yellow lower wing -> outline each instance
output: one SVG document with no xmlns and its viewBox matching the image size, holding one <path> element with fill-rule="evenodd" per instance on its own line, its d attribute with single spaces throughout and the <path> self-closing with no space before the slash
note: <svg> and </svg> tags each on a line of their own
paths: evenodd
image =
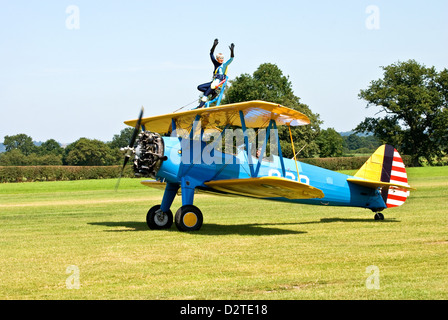
<svg viewBox="0 0 448 320">
<path fill-rule="evenodd" d="M 151 188 L 159 189 L 160 190 L 165 190 L 166 187 L 166 183 L 153 180 L 145 180 L 140 183 Z M 233 194 L 218 193 L 215 191 L 208 188 L 207 189 L 203 188 L 196 188 L 195 190 L 195 194 L 209 194 L 225 196 L 237 196 Z M 181 195 L 182 194 L 181 189 L 180 187 L 178 191 L 177 190 L 177 195 Z"/>
<path fill-rule="evenodd" d="M 237 179 L 217 180 L 205 182 L 205 185 L 212 189 L 197 189 L 197 193 L 208 193 L 212 192 L 219 195 L 216 191 L 223 192 L 228 195 L 238 195 L 259 198 L 277 198 L 279 197 L 291 199 L 300 199 L 323 198 L 324 194 L 321 190 L 300 182 L 278 177 L 259 177 L 257 178 Z M 165 189 L 167 183 L 164 183 L 152 180 L 141 181 L 141 183 L 146 186 L 163 190 Z M 180 188 L 178 194 L 182 193 Z"/>
<path fill-rule="evenodd" d="M 257 178 L 237 179 L 220 180 L 205 182 L 205 185 L 213 189 L 224 192 L 233 194 L 259 198 L 272 198 L 281 197 L 291 199 L 300 199 L 323 198 L 324 194 L 321 190 L 300 182 L 278 177 L 261 177 Z"/>
<path fill-rule="evenodd" d="M 143 180 L 145 181 L 141 181 L 141 185 L 142 184 L 149 187 L 158 189 L 163 190 L 165 190 L 166 186 L 166 183 L 157 181 L 155 180 Z"/>
</svg>

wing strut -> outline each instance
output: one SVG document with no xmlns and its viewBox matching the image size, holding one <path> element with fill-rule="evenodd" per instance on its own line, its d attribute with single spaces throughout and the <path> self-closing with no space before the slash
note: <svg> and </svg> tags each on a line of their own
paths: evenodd
<svg viewBox="0 0 448 320">
<path fill-rule="evenodd" d="M 176 132 L 177 129 L 175 120 L 174 119 L 173 117 L 171 120 L 171 133 L 174 132 Z M 176 135 L 177 137 L 177 134 Z"/>
<path fill-rule="evenodd" d="M 244 140 L 246 151 L 248 161 L 250 172 L 251 177 L 255 177 L 255 174 L 254 170 L 251 156 L 249 148 L 249 142 L 245 120 L 243 111 L 240 110 L 239 112 L 241 124 L 244 136 Z"/>
<path fill-rule="evenodd" d="M 288 125 L 291 141 L 294 157 L 294 161 L 296 166 L 297 174 L 297 181 L 301 181 L 299 179 L 299 174 L 298 165 L 297 163 L 295 151 L 293 139 L 291 130 L 290 125 Z"/>
<path fill-rule="evenodd" d="M 282 170 L 282 177 L 285 178 L 286 176 L 286 171 L 283 157 L 281 149 L 280 140 L 277 127 L 275 120 L 273 123 L 274 127 L 274 131 L 276 135 L 277 141 L 279 158 Z"/>
<path fill-rule="evenodd" d="M 270 133 L 272 126 L 273 123 L 275 123 L 275 120 L 271 119 L 268 126 L 265 139 L 263 144 L 262 149 L 260 154 L 255 172 L 255 177 L 259 176 L 258 175 L 262 160 L 266 149 L 267 143 L 267 142 L 269 139 Z"/>
</svg>

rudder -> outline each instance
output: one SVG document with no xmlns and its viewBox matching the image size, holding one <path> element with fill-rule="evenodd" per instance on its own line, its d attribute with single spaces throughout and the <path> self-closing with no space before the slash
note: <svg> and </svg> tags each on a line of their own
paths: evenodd
<svg viewBox="0 0 448 320">
<path fill-rule="evenodd" d="M 382 196 L 387 208 L 401 206 L 409 195 L 409 190 L 398 187 L 401 185 L 409 187 L 404 163 L 400 155 L 393 146 L 385 144 L 379 147 L 358 171 L 355 175 L 355 177 L 371 180 L 396 184 L 397 186 L 382 188 Z"/>
</svg>

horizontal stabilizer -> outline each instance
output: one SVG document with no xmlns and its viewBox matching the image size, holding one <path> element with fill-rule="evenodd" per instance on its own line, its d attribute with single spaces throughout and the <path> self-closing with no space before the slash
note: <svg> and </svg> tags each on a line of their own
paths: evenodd
<svg viewBox="0 0 448 320">
<path fill-rule="evenodd" d="M 406 184 L 406 185 L 402 184 L 394 183 L 379 181 L 370 180 L 357 178 L 348 178 L 347 181 L 360 185 L 373 188 L 384 187 L 394 187 L 407 190 L 415 190 L 415 189 Z"/>
<path fill-rule="evenodd" d="M 300 199 L 323 198 L 324 194 L 321 190 L 300 182 L 278 177 L 257 177 L 259 178 L 236 179 L 220 180 L 205 182 L 205 185 L 211 188 L 222 192 L 258 198 L 274 198 L 279 197 L 291 199 Z"/>
</svg>

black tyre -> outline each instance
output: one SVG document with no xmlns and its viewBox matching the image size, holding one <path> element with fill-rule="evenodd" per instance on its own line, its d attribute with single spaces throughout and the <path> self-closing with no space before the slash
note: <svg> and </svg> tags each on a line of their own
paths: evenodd
<svg viewBox="0 0 448 320">
<path fill-rule="evenodd" d="M 203 217 L 202 213 L 196 206 L 192 205 L 185 205 L 178 209 L 175 216 L 175 224 L 179 231 L 196 231 L 200 229 L 203 223 Z"/>
<path fill-rule="evenodd" d="M 378 213 L 375 213 L 374 219 L 377 220 L 384 220 L 384 215 L 380 212 L 376 212 Z"/>
<path fill-rule="evenodd" d="M 146 221 L 149 228 L 153 230 L 168 229 L 172 226 L 173 222 L 173 215 L 170 209 L 168 212 L 162 212 L 160 209 L 161 205 L 156 205 L 151 208 L 148 212 L 146 217 Z"/>
</svg>

